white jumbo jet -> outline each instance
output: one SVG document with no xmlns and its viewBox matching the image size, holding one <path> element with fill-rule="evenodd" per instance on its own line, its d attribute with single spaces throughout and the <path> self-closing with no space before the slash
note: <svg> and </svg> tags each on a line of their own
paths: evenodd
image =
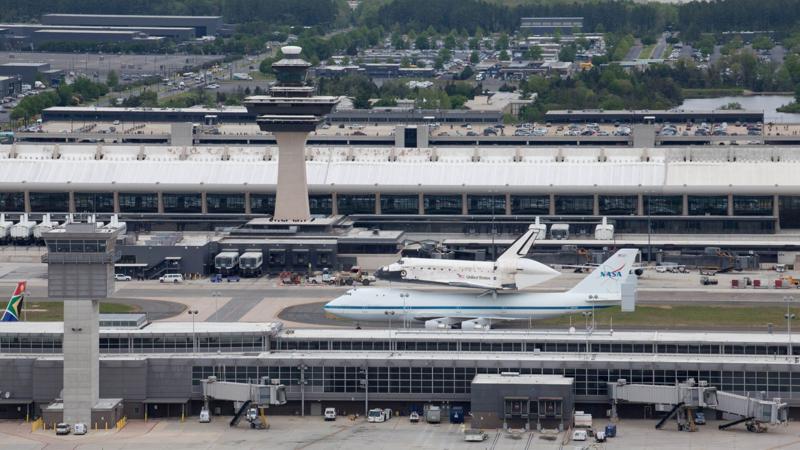
<svg viewBox="0 0 800 450">
<path fill-rule="evenodd" d="M 553 293 L 512 293 L 500 294 L 494 299 L 477 294 L 461 293 L 446 293 L 380 288 L 367 288 L 353 289 L 323 306 L 327 314 L 357 321 L 378 321 L 401 320 L 425 322 L 425 328 L 432 329 L 452 328 L 460 325 L 462 329 L 479 330 L 490 330 L 492 322 L 546 318 L 571 313 L 597 310 L 621 304 L 623 296 L 622 287 L 631 276 L 635 278 L 632 273 L 638 253 L 638 249 L 621 249 L 604 262 L 569 291 Z"/>
<path fill-rule="evenodd" d="M 532 226 L 520 237 L 495 261 L 472 261 L 417 258 L 402 258 L 397 262 L 384 267 L 375 272 L 376 277 L 390 280 L 446 284 L 451 286 L 495 290 L 511 290 L 522 289 L 540 284 L 559 275 L 559 272 L 539 262 L 525 258 L 534 242 L 537 229 Z"/>
</svg>

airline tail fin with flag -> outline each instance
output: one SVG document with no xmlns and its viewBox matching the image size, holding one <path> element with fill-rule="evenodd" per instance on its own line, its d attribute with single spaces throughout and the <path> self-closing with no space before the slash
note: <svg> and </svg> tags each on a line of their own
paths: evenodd
<svg viewBox="0 0 800 450">
<path fill-rule="evenodd" d="M 21 280 L 18 284 L 11 298 L 8 303 L 0 321 L 1 322 L 14 322 L 19 321 L 23 306 L 24 295 L 26 288 L 26 282 Z"/>
</svg>

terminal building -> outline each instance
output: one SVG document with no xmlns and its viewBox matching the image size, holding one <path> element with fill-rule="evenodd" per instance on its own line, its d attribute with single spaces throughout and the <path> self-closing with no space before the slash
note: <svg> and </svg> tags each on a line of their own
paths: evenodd
<svg viewBox="0 0 800 450">
<path fill-rule="evenodd" d="M 163 27 L 172 28 L 176 27 L 183 28 L 188 27 L 193 28 L 195 37 L 211 36 L 219 34 L 223 27 L 223 21 L 221 16 L 170 16 L 136 15 L 88 14 L 69 14 L 53 13 L 41 15 L 41 24 L 46 25 L 71 26 L 131 27 Z"/>
<path fill-rule="evenodd" d="M 625 331 L 511 330 L 486 332 L 417 330 L 283 329 L 279 323 L 200 323 L 156 323 L 137 329 L 107 328 L 100 329 L 100 396 L 121 398 L 125 416 L 133 418 L 197 415 L 202 405 L 201 381 L 215 375 L 219 381 L 247 382 L 267 376 L 286 385 L 288 405 L 268 410 L 268 414 L 319 414 L 328 406 L 347 413 L 363 413 L 365 394 L 361 381 L 366 378 L 369 407 L 389 407 L 405 413 L 424 404 L 461 405 L 470 410 L 474 383 L 487 374 L 544 375 L 549 384 L 568 386 L 569 391 L 560 394 L 568 406 L 604 417 L 611 404 L 608 384 L 623 379 L 629 383 L 668 386 L 691 379 L 704 381 L 720 390 L 745 395 L 760 392 L 788 403 L 794 415 L 800 405 L 800 377 L 794 374 L 800 351 L 784 333 L 750 332 L 722 333 L 641 332 Z M 7 323 L 0 330 L 0 375 L 6 380 L 0 414 L 5 418 L 21 418 L 39 411 L 60 395 L 61 383 L 62 323 Z M 620 417 L 655 417 L 655 405 L 619 405 Z M 231 402 L 216 402 L 211 406 L 215 414 L 234 414 Z M 482 390 L 479 407 L 483 412 L 492 401 Z M 493 389 L 497 396 L 506 395 L 504 389 Z"/>
</svg>

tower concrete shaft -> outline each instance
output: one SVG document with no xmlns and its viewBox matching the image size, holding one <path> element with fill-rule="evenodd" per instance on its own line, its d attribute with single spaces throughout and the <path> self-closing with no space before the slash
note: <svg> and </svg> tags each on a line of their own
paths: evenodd
<svg viewBox="0 0 800 450">
<path fill-rule="evenodd" d="M 274 132 L 279 149 L 278 164 L 278 171 L 274 219 L 278 220 L 301 221 L 306 221 L 310 219 L 305 152 L 305 145 L 309 132 L 297 131 L 299 132 Z"/>
<path fill-rule="evenodd" d="M 82 423 L 91 425 L 92 410 L 99 401 L 99 302 L 95 300 L 64 300 L 64 308 L 63 371 L 64 387 L 62 396 L 64 405 L 63 416 L 63 421 L 69 424 Z"/>
</svg>

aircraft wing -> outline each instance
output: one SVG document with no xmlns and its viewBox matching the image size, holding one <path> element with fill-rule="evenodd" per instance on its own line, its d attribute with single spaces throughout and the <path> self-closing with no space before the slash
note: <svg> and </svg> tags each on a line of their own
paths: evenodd
<svg viewBox="0 0 800 450">
<path fill-rule="evenodd" d="M 511 288 L 503 287 L 498 287 L 494 285 L 473 282 L 467 281 L 451 281 L 446 283 L 447 285 L 455 287 L 474 288 L 480 289 L 505 290 Z"/>
</svg>

